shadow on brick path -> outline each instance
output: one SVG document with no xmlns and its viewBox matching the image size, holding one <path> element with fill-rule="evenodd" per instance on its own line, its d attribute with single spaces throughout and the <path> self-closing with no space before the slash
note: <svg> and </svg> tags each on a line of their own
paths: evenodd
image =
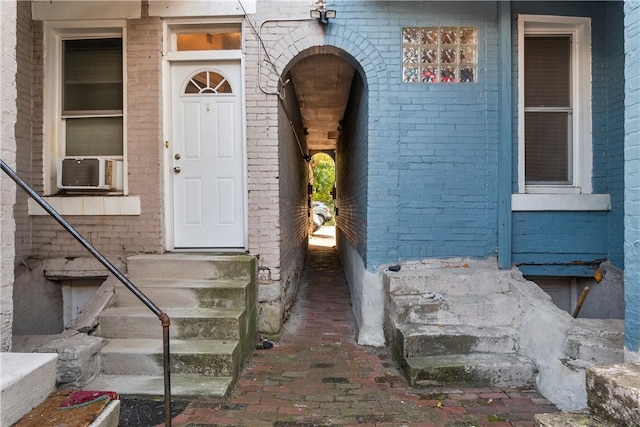
<svg viewBox="0 0 640 427">
<path fill-rule="evenodd" d="M 267 426 L 271 427 L 342 426 L 407 426 L 475 427 L 532 426 L 534 414 L 558 411 L 533 389 L 478 388 L 470 389 L 438 388 L 423 390 L 410 388 L 401 374 L 395 367 L 385 349 L 358 345 L 348 286 L 335 247 L 310 245 L 303 281 L 292 313 L 285 326 L 280 341 L 269 350 L 256 350 L 230 396 L 222 402 L 192 401 L 173 421 L 173 426 Z"/>
</svg>

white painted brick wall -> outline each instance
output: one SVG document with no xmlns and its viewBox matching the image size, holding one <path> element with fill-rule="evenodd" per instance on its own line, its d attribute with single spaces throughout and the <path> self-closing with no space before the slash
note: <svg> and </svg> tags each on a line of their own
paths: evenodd
<svg viewBox="0 0 640 427">
<path fill-rule="evenodd" d="M 140 196 L 142 216 L 85 217 L 68 217 L 69 222 L 116 265 L 121 266 L 127 255 L 143 252 L 161 252 L 163 248 L 162 172 L 160 168 L 163 143 L 162 134 L 162 81 L 161 77 L 162 22 L 159 18 L 132 20 L 127 22 L 127 58 L 128 164 L 130 194 Z M 89 256 L 80 245 L 48 216 L 33 217 L 33 255 L 43 258 L 66 256 Z M 42 171 L 42 158 L 34 158 L 34 170 Z M 36 51 L 42 51 L 42 32 L 37 35 Z M 42 146 L 42 134 L 34 136 L 34 146 Z M 38 63 L 37 74 L 42 75 L 42 63 Z M 40 90 L 37 102 L 42 102 L 42 94 Z M 35 189 L 42 190 L 41 179 Z"/>
<path fill-rule="evenodd" d="M 16 105 L 16 86 L 15 75 L 17 70 L 16 53 L 16 1 L 0 1 L 0 54 L 2 58 L 0 62 L 0 97 L 1 115 L 0 124 L 1 158 L 9 166 L 15 169 L 16 155 L 16 143 L 14 135 L 14 128 L 17 116 Z M 0 174 L 0 248 L 1 252 L 0 273 L 0 351 L 10 351 L 12 338 L 13 304 L 12 300 L 14 271 L 15 247 L 13 207 L 15 201 L 16 187 L 12 180 L 3 173 Z"/>
<path fill-rule="evenodd" d="M 17 100 L 17 121 L 15 129 L 16 145 L 19 149 L 16 155 L 16 169 L 22 178 L 29 183 L 33 182 L 33 172 L 31 168 L 31 161 L 34 149 L 32 142 L 32 120 L 33 114 L 32 103 L 33 95 L 32 91 L 33 85 L 31 73 L 33 58 L 31 25 L 31 3 L 22 1 L 17 3 L 17 37 L 21 40 L 17 47 L 16 55 L 17 65 L 20 71 L 16 76 Z M 14 211 L 16 226 L 15 242 L 16 248 L 15 258 L 18 263 L 30 256 L 31 244 L 31 231 L 27 205 L 28 196 L 23 190 L 18 190 L 16 194 L 16 205 Z"/>
</svg>

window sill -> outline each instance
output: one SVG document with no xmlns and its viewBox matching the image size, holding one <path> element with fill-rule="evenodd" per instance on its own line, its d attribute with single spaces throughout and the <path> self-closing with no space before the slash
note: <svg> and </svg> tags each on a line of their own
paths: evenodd
<svg viewBox="0 0 640 427">
<path fill-rule="evenodd" d="M 141 215 L 140 196 L 68 196 L 66 197 L 54 196 L 43 197 L 60 215 L 67 216 L 75 215 L 80 216 L 132 215 Z M 35 216 L 48 215 L 46 211 L 39 206 L 33 199 L 28 199 L 28 209 L 29 215 Z"/>
<path fill-rule="evenodd" d="M 512 194 L 512 211 L 607 211 L 611 210 L 611 202 L 609 194 L 581 194 L 577 195 L 573 194 Z"/>
</svg>

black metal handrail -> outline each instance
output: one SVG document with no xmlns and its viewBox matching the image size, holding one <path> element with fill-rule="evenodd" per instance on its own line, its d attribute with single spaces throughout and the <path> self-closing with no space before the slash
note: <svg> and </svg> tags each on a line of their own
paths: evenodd
<svg viewBox="0 0 640 427">
<path fill-rule="evenodd" d="M 171 402 L 170 369 L 169 334 L 170 320 L 169 316 L 156 305 L 142 292 L 114 265 L 103 255 L 67 221 L 41 196 L 36 192 L 3 161 L 0 158 L 0 165 L 2 170 L 68 232 L 89 252 L 116 277 L 161 320 L 163 329 L 164 386 L 165 426 L 171 427 Z"/>
</svg>

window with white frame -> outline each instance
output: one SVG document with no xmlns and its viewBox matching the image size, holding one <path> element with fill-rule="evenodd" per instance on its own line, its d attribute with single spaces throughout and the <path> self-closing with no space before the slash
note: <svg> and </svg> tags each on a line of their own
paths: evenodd
<svg viewBox="0 0 640 427">
<path fill-rule="evenodd" d="M 518 156 L 518 193 L 555 194 L 590 194 L 592 190 L 591 177 L 592 165 L 591 114 L 591 59 L 590 22 L 589 18 L 521 15 L 519 19 L 518 56 L 519 101 L 518 110 L 519 145 Z"/>
<path fill-rule="evenodd" d="M 45 119 L 45 136 L 55 142 L 45 157 L 45 174 L 49 176 L 45 181 L 45 192 L 50 195 L 61 191 L 77 193 L 108 192 L 112 194 L 123 194 L 125 190 L 126 129 L 125 122 L 125 87 L 124 83 L 125 55 L 122 28 L 51 28 L 47 33 L 47 42 L 45 77 L 46 114 Z"/>
<path fill-rule="evenodd" d="M 64 146 L 65 156 L 123 156 L 123 75 L 122 38 L 96 38 L 94 39 L 74 39 L 62 40 L 62 109 L 61 120 L 64 133 Z"/>
</svg>

